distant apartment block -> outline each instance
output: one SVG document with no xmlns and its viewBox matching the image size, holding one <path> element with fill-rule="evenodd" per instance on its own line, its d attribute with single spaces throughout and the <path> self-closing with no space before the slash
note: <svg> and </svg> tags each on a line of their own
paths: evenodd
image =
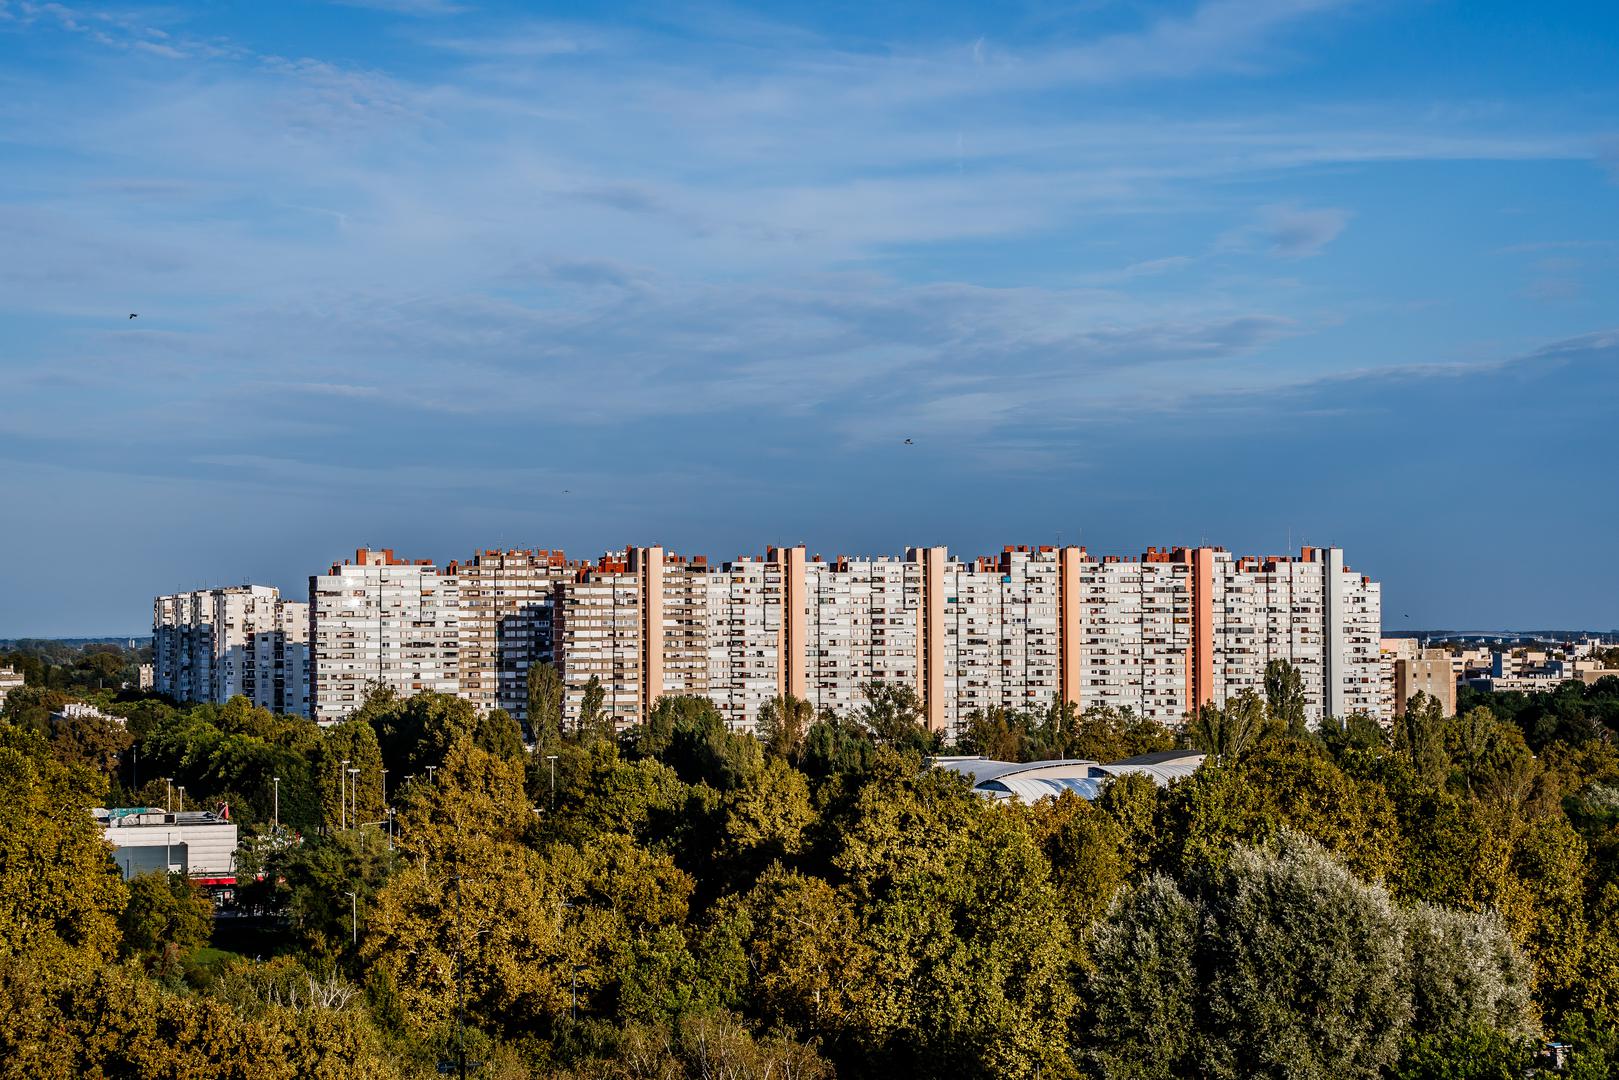
<svg viewBox="0 0 1619 1080">
<path fill-rule="evenodd" d="M 311 666 L 310 715 L 321 724 L 341 721 L 362 704 L 371 685 L 381 684 L 406 697 L 421 692 L 460 694 L 459 566 L 453 562 L 441 569 L 428 560 L 409 561 L 396 558 L 392 550 L 359 549 L 354 560 L 332 565 L 327 574 L 310 577 L 309 594 Z"/>
<path fill-rule="evenodd" d="M 1139 559 L 1097 558 L 1078 548 L 1007 548 L 1001 555 L 964 562 L 941 548 L 912 548 L 902 557 L 820 559 L 794 547 L 716 565 L 650 547 L 625 549 L 577 570 L 556 592 L 554 655 L 567 687 L 566 715 L 575 717 L 590 678 L 600 680 L 606 713 L 622 723 L 636 722 L 660 695 L 706 694 L 734 724 L 750 727 L 764 702 L 784 692 L 844 714 L 860 707 L 862 685 L 876 681 L 914 688 L 932 728 L 955 731 L 974 709 L 1040 707 L 1059 697 L 1083 709 L 1099 703 L 1175 723 L 1200 704 L 1223 702 L 1244 689 L 1262 690 L 1265 665 L 1285 658 L 1301 672 L 1310 719 L 1360 712 L 1388 718 L 1379 654 L 1380 588 L 1344 566 L 1341 550 L 1305 548 L 1300 557 L 1236 558 L 1216 548 L 1150 550 Z"/>
<path fill-rule="evenodd" d="M 964 560 L 939 547 L 909 549 L 902 555 L 824 559 L 796 546 L 717 563 L 648 546 L 611 551 L 594 562 L 569 562 L 560 551 L 485 551 L 442 567 L 367 549 L 310 582 L 311 715 L 321 722 L 339 721 L 361 705 L 370 684 L 383 683 L 403 695 L 426 691 L 460 694 L 481 710 L 500 708 L 526 718 L 528 672 L 538 663 L 554 664 L 565 686 L 564 717 L 578 720 L 592 679 L 602 688 L 602 714 L 621 724 L 637 722 L 663 695 L 706 695 L 737 728 L 751 728 L 765 702 L 786 693 L 844 715 L 859 709 L 869 682 L 913 688 L 932 728 L 954 732 L 978 709 L 1044 707 L 1057 697 L 1083 708 L 1102 704 L 1174 723 L 1202 704 L 1223 702 L 1245 689 L 1261 690 L 1268 662 L 1287 659 L 1301 672 L 1309 718 L 1364 712 L 1387 721 L 1395 705 L 1379 649 L 1380 587 L 1345 567 L 1340 549 L 1305 548 L 1298 557 L 1235 557 L 1217 547 L 1150 549 L 1139 558 L 1097 557 L 1078 547 L 1008 547 L 997 555 Z"/>
<path fill-rule="evenodd" d="M 571 571 L 561 550 L 485 551 L 479 552 L 458 568 L 458 662 L 460 693 L 482 710 L 502 708 L 519 720 L 526 720 L 528 673 L 534 664 L 555 662 L 553 635 L 554 602 L 558 586 L 568 579 Z"/>
<path fill-rule="evenodd" d="M 154 600 L 152 689 L 181 701 L 222 703 L 241 694 L 263 709 L 308 716 L 308 606 L 302 602 L 283 600 L 274 586 L 243 585 L 160 596 Z"/>
</svg>

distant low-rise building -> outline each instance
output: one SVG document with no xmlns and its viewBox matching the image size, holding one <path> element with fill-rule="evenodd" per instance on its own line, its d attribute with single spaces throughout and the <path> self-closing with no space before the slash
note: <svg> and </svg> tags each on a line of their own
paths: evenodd
<svg viewBox="0 0 1619 1080">
<path fill-rule="evenodd" d="M 12 691 L 22 688 L 26 683 L 23 675 L 8 667 L 0 667 L 0 708 L 3 708 L 7 695 Z"/>
<path fill-rule="evenodd" d="M 1404 716 L 1409 702 L 1420 692 L 1436 700 L 1445 716 L 1455 715 L 1457 682 L 1449 653 L 1441 649 L 1428 649 L 1413 657 L 1402 657 L 1393 661 L 1394 713 L 1395 717 Z"/>
<path fill-rule="evenodd" d="M 198 884 L 208 886 L 235 885 L 238 829 L 225 815 L 206 811 L 168 812 L 160 808 L 145 807 L 112 809 L 98 808 L 91 810 L 107 841 L 114 846 L 113 858 L 126 880 L 147 872 L 182 873 Z"/>
<path fill-rule="evenodd" d="M 1125 775 L 1144 775 L 1162 788 L 1190 776 L 1205 762 L 1206 754 L 1193 750 L 1173 750 L 1146 754 L 1110 763 L 1087 760 L 1050 760 L 1016 763 L 977 757 L 941 757 L 933 760 L 934 767 L 962 775 L 970 779 L 973 794 L 996 801 L 1013 800 L 1032 805 L 1044 798 L 1055 798 L 1068 791 L 1090 801 L 1098 798 L 1108 780 Z"/>
<path fill-rule="evenodd" d="M 106 713 L 91 704 L 83 702 L 68 702 L 58 711 L 51 714 L 53 719 L 98 719 L 107 721 L 111 724 L 121 727 L 126 725 L 125 718 L 117 715 Z"/>
</svg>

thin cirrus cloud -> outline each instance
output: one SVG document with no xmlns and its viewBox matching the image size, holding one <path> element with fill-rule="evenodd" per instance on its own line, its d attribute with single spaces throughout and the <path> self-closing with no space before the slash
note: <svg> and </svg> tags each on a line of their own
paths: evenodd
<svg viewBox="0 0 1619 1080">
<path fill-rule="evenodd" d="M 911 519 L 897 545 L 951 525 L 939 512 L 960 485 L 1025 501 L 1006 510 L 1005 529 L 1039 526 L 1040 479 L 1087 477 L 1079 498 L 1156 543 L 1215 526 L 1154 520 L 1145 508 L 1172 465 L 1156 465 L 1135 496 L 1108 496 L 1110 467 L 1154 460 L 1144 447 L 1174 443 L 1203 463 L 1253 439 L 1285 458 L 1303 437 L 1287 410 L 1323 419 L 1403 410 L 1400 375 L 1418 364 L 1493 380 L 1502 360 L 1607 325 L 1614 193 L 1599 152 L 1616 119 L 1593 105 L 1548 111 L 1529 98 L 1446 106 L 1440 73 L 1418 101 L 1391 83 L 1323 90 L 1336 38 L 1406 30 L 1412 14 L 1333 0 L 1208 0 L 1077 11 L 1036 36 L 1005 24 L 872 22 L 819 9 L 743 19 L 721 10 L 540 20 L 497 3 L 379 2 L 312 10 L 297 50 L 244 13 L 0 3 L 0 125 L 0 329 L 13 406 L 0 421 L 0 458 L 88 501 L 133 487 L 187 488 L 186 508 L 259 490 L 281 518 L 351 522 L 411 503 L 415 477 L 453 477 L 461 461 L 510 461 L 501 481 L 572 489 L 656 459 L 660 484 L 568 511 L 596 527 L 635 530 L 637 515 L 686 522 L 686 545 L 721 552 L 802 523 L 794 507 L 840 506 L 867 537 Z M 435 478 L 431 492 L 468 531 L 503 514 L 495 482 L 464 491 Z M 861 475 L 906 474 L 906 496 L 879 507 L 855 493 Z M 200 544 L 231 532 L 200 514 L 177 524 Z M 1222 486 L 1236 513 L 1270 511 L 1236 480 Z M 0 537 L 0 557 L 24 565 L 33 549 Z"/>
</svg>

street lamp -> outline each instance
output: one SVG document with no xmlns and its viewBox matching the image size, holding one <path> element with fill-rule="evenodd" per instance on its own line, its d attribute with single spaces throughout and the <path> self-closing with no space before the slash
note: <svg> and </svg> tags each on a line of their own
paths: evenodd
<svg viewBox="0 0 1619 1080">
<path fill-rule="evenodd" d="M 384 804 L 386 807 L 388 800 L 387 779 L 388 769 L 381 769 L 382 785 L 382 792 Z"/>
<path fill-rule="evenodd" d="M 556 805 L 556 767 L 557 755 L 553 754 L 546 755 L 549 764 L 550 780 L 551 810 L 554 812 Z"/>
<path fill-rule="evenodd" d="M 273 819 L 273 829 L 278 832 L 279 830 L 279 792 L 280 776 L 272 777 L 274 786 Z"/>
<path fill-rule="evenodd" d="M 340 787 L 339 807 L 340 813 L 339 829 L 347 827 L 346 817 L 347 799 L 345 772 L 350 764 L 350 759 L 342 759 L 339 775 Z"/>
<path fill-rule="evenodd" d="M 166 813 L 172 812 L 172 779 L 168 777 L 163 778 L 166 785 L 165 810 Z"/>
<path fill-rule="evenodd" d="M 351 809 L 350 821 L 352 826 L 357 828 L 359 824 L 357 809 L 357 777 L 360 770 L 356 767 L 351 767 L 348 771 L 350 778 L 349 787 L 350 791 Z"/>
<path fill-rule="evenodd" d="M 429 783 L 434 782 L 434 776 L 435 770 L 439 766 L 429 765 L 425 767 L 429 777 Z"/>
<path fill-rule="evenodd" d="M 182 785 L 177 785 L 176 789 L 178 792 L 178 811 L 182 813 L 184 812 L 184 799 L 185 787 Z"/>
<path fill-rule="evenodd" d="M 351 899 L 351 945 L 357 944 L 357 900 L 356 893 L 352 891 L 346 891 L 346 895 Z"/>
</svg>

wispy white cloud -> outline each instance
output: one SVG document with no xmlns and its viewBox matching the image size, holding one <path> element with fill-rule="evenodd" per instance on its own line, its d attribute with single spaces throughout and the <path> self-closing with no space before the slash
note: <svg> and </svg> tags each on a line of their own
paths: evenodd
<svg viewBox="0 0 1619 1080">
<path fill-rule="evenodd" d="M 369 9 L 399 15 L 422 17 L 437 17 L 461 14 L 471 10 L 471 5 L 449 0 L 331 0 L 340 6 Z"/>
</svg>

